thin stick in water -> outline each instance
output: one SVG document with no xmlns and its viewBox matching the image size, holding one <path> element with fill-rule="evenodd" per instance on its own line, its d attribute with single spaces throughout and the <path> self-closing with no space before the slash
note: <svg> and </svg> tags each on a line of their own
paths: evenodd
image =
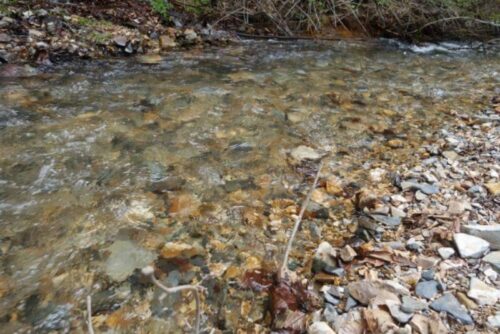
<svg viewBox="0 0 500 334">
<path fill-rule="evenodd" d="M 88 333 L 90 334 L 94 334 L 94 331 L 92 323 L 92 313 L 91 300 L 91 296 L 89 295 L 86 300 L 87 304 L 87 321 Z"/>
<path fill-rule="evenodd" d="M 296 220 L 296 222 L 291 235 L 289 239 L 285 254 L 279 274 L 280 281 L 283 277 L 283 274 L 286 273 L 289 255 L 296 235 L 300 226 L 303 216 L 311 198 L 313 192 L 317 185 L 323 162 L 320 162 L 319 167 L 318 165 L 318 170 L 313 183 L 301 208 L 299 215 Z"/>
</svg>

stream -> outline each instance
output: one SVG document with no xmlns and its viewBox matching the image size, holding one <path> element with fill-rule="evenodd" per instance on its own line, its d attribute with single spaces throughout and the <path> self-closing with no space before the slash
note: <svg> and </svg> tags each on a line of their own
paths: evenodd
<svg viewBox="0 0 500 334">
<path fill-rule="evenodd" d="M 208 289 L 203 315 L 204 327 L 222 327 L 229 333 L 250 323 L 265 323 L 265 300 L 239 284 L 244 271 L 260 267 L 275 267 L 282 255 L 293 222 L 280 218 L 277 209 L 300 203 L 315 172 L 313 162 L 295 163 L 289 154 L 301 144 L 325 157 L 325 167 L 338 178 L 351 182 L 353 191 L 374 182 L 368 172 L 382 164 L 393 166 L 418 157 L 416 153 L 429 134 L 451 119 L 450 113 L 469 114 L 484 107 L 500 84 L 500 56 L 470 51 L 416 53 L 382 41 L 338 43 L 247 42 L 221 49 L 210 49 L 168 54 L 159 64 L 145 65 L 134 59 L 68 63 L 27 78 L 0 79 L 0 325 L 2 333 L 85 333 L 85 297 L 92 294 L 96 332 L 112 329 L 125 333 L 186 332 L 193 321 L 194 303 L 187 295 L 164 296 L 141 278 L 139 269 L 153 262 L 163 283 L 170 286 L 200 282 Z M 339 206 L 316 206 L 315 224 L 334 227 L 334 221 L 346 218 L 350 209 L 339 202 Z M 298 241 L 297 248 L 312 249 L 318 242 Z"/>
</svg>

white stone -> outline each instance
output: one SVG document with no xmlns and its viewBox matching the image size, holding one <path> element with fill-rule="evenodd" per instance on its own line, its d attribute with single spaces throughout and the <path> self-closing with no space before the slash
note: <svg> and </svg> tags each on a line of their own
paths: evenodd
<svg viewBox="0 0 500 334">
<path fill-rule="evenodd" d="M 391 207 L 391 215 L 394 217 L 400 217 L 402 218 L 406 217 L 406 213 L 402 210 L 396 207 L 392 206 Z"/>
<path fill-rule="evenodd" d="M 454 241 L 459 253 L 462 258 L 477 258 L 482 256 L 485 252 L 489 250 L 489 242 L 475 236 L 470 235 L 463 233 L 455 233 L 454 236 Z"/>
<path fill-rule="evenodd" d="M 500 291 L 488 285 L 477 278 L 473 277 L 470 282 L 470 287 L 467 295 L 471 298 L 475 300 L 482 305 L 495 305 L 497 301 L 500 297 Z"/>
<path fill-rule="evenodd" d="M 319 322 L 314 322 L 308 329 L 308 334 L 335 334 L 335 331 L 325 322 L 317 321 Z"/>
<path fill-rule="evenodd" d="M 489 327 L 496 328 L 500 328 L 500 312 L 495 313 L 497 314 L 487 317 L 488 321 L 487 323 Z"/>
<path fill-rule="evenodd" d="M 438 249 L 438 252 L 441 257 L 446 260 L 455 254 L 455 250 L 453 248 L 449 247 L 442 247 Z"/>
<path fill-rule="evenodd" d="M 482 260 L 487 263 L 491 264 L 494 269 L 500 272 L 500 251 L 494 251 L 485 256 Z"/>
<path fill-rule="evenodd" d="M 369 173 L 370 180 L 373 182 L 381 182 L 384 175 L 387 173 L 385 169 L 379 168 L 374 168 L 376 169 L 372 169 Z"/>
<path fill-rule="evenodd" d="M 300 162 L 307 159 L 310 160 L 317 160 L 321 158 L 321 155 L 316 151 L 312 148 L 307 146 L 302 145 L 292 150 L 290 154 L 291 154 L 292 158 L 298 162 Z"/>
<path fill-rule="evenodd" d="M 467 233 L 483 239 L 489 242 L 491 249 L 496 250 L 500 250 L 500 224 L 495 224 L 493 225 L 466 225 L 462 227 L 463 231 Z"/>
</svg>

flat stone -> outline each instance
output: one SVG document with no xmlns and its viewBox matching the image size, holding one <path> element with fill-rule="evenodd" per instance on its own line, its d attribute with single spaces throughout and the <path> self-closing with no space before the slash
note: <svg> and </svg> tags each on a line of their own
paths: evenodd
<svg viewBox="0 0 500 334">
<path fill-rule="evenodd" d="M 403 190 L 418 190 L 427 195 L 435 194 L 439 193 L 439 188 L 436 186 L 426 183 L 420 183 L 413 180 L 407 180 L 409 181 L 405 181 L 401 182 L 401 186 Z"/>
<path fill-rule="evenodd" d="M 485 256 L 482 260 L 485 262 L 490 264 L 496 271 L 500 272 L 500 251 L 494 251 L 496 252 L 492 252 Z"/>
<path fill-rule="evenodd" d="M 400 323 L 404 324 L 408 322 L 413 316 L 413 314 L 404 312 L 400 307 L 400 303 L 392 301 L 388 301 L 387 304 L 386 304 L 392 317 L 397 321 Z"/>
<path fill-rule="evenodd" d="M 447 259 L 448 259 L 455 254 L 455 250 L 453 248 L 449 247 L 442 247 L 438 249 L 438 252 L 441 257 L 442 258 L 446 260 Z"/>
<path fill-rule="evenodd" d="M 0 33 L 0 43 L 7 43 L 11 41 L 11 37 L 8 35 L 4 33 Z"/>
<path fill-rule="evenodd" d="M 454 233 L 454 241 L 459 253 L 462 258 L 477 258 L 481 257 L 484 253 L 488 251 L 490 246 L 489 242 L 485 241 L 485 240 L 475 236 L 463 233 Z"/>
<path fill-rule="evenodd" d="M 407 216 L 407 214 L 402 210 L 396 207 L 392 206 L 391 205 L 390 211 L 391 209 L 391 215 L 394 217 L 398 217 L 403 218 Z"/>
<path fill-rule="evenodd" d="M 372 214 L 369 216 L 379 223 L 380 223 L 384 225 L 389 228 L 397 228 L 401 223 L 401 217 L 393 217 L 380 214 Z"/>
<path fill-rule="evenodd" d="M 364 280 L 362 281 L 353 282 L 348 285 L 348 289 L 350 296 L 362 304 L 367 305 L 374 299 L 377 298 L 380 300 L 391 300 L 400 301 L 397 295 L 385 289 L 381 286 L 380 282 Z"/>
<path fill-rule="evenodd" d="M 340 254 L 341 259 L 345 262 L 349 262 L 353 260 L 357 255 L 357 254 L 353 248 L 348 245 L 341 249 Z"/>
<path fill-rule="evenodd" d="M 124 36 L 118 36 L 114 38 L 113 37 L 113 41 L 117 46 L 122 47 L 126 47 L 128 42 L 128 38 Z"/>
<path fill-rule="evenodd" d="M 403 296 L 402 299 L 401 309 L 403 312 L 410 313 L 414 313 L 420 311 L 421 311 L 427 308 L 427 304 L 421 301 L 416 299 L 409 296 Z"/>
<path fill-rule="evenodd" d="M 488 241 L 492 250 L 500 250 L 500 224 L 495 224 L 493 225 L 466 225 L 462 226 L 462 230 L 467 233 Z"/>
<path fill-rule="evenodd" d="M 415 292 L 417 296 L 422 298 L 431 299 L 438 293 L 438 284 L 436 281 L 432 280 L 430 281 L 423 281 L 418 283 L 415 289 Z"/>
<path fill-rule="evenodd" d="M 318 321 L 319 322 L 315 322 L 310 326 L 309 327 L 307 333 L 310 334 L 335 334 L 335 332 L 326 322 L 322 322 Z"/>
<path fill-rule="evenodd" d="M 470 287 L 467 295 L 471 298 L 475 300 L 481 305 L 495 305 L 500 297 L 500 290 L 493 288 L 477 278 L 473 277 L 470 282 Z"/>
<path fill-rule="evenodd" d="M 458 301 L 451 293 L 447 293 L 443 295 L 443 296 L 431 303 L 430 307 L 434 310 L 438 312 L 445 312 L 462 323 L 467 324 L 473 324 L 473 320 L 468 312 Z"/>
<path fill-rule="evenodd" d="M 496 196 L 500 194 L 500 182 L 493 182 L 485 184 L 485 186 L 488 190 L 493 196 Z"/>
<path fill-rule="evenodd" d="M 290 154 L 293 159 L 297 162 L 301 162 L 304 160 L 316 160 L 321 159 L 322 155 L 312 148 L 307 146 L 302 145 L 292 150 Z"/>
</svg>

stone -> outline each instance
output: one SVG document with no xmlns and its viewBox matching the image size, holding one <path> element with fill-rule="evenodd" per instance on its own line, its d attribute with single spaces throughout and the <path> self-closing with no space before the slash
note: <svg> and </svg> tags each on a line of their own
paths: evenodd
<svg viewBox="0 0 500 334">
<path fill-rule="evenodd" d="M 160 48 L 163 50 L 166 50 L 174 48 L 178 45 L 177 44 L 173 38 L 167 35 L 161 35 L 159 39 Z"/>
<path fill-rule="evenodd" d="M 409 181 L 405 181 L 401 182 L 401 187 L 403 191 L 410 190 L 418 190 L 427 195 L 435 194 L 439 193 L 439 188 L 436 186 L 426 183 L 419 183 L 413 180 L 407 180 Z"/>
<path fill-rule="evenodd" d="M 177 242 L 167 242 L 162 248 L 160 252 L 160 257 L 167 259 L 180 258 L 178 257 L 186 258 L 190 258 L 203 253 L 203 249 L 201 247 L 185 243 Z"/>
<path fill-rule="evenodd" d="M 124 36 L 117 36 L 113 38 L 113 42 L 118 46 L 124 48 L 127 46 L 128 42 L 128 38 Z"/>
<path fill-rule="evenodd" d="M 415 193 L 415 197 L 417 201 L 422 201 L 426 199 L 427 197 L 428 196 L 419 190 Z"/>
<path fill-rule="evenodd" d="M 316 321 L 318 322 L 314 322 L 311 326 L 309 326 L 307 333 L 310 334 L 335 334 L 335 332 L 326 322 Z"/>
<path fill-rule="evenodd" d="M 493 250 L 500 250 L 500 224 L 495 224 L 491 225 L 466 225 L 462 226 L 462 230 L 466 233 L 478 237 L 487 241 L 490 243 L 490 248 Z"/>
<path fill-rule="evenodd" d="M 486 241 L 480 238 L 475 236 L 462 233 L 454 233 L 454 241 L 459 253 L 462 258 L 477 258 L 481 257 L 484 253 L 488 251 L 490 244 Z"/>
<path fill-rule="evenodd" d="M 450 201 L 448 205 L 448 213 L 453 214 L 461 214 L 467 210 L 471 210 L 472 208 L 469 202 L 465 201 L 459 201 L 453 200 L 455 201 Z"/>
<path fill-rule="evenodd" d="M 429 269 L 422 272 L 422 279 L 427 280 L 429 281 L 434 279 L 435 277 L 435 271 L 433 269 Z"/>
<path fill-rule="evenodd" d="M 146 65 L 151 65 L 158 64 L 163 61 L 163 58 L 159 55 L 143 55 L 137 58 L 139 62 L 140 63 Z"/>
<path fill-rule="evenodd" d="M 392 301 L 388 301 L 387 304 L 386 304 L 392 317 L 398 322 L 403 324 L 407 323 L 411 319 L 413 315 L 410 313 L 403 312 L 400 306 L 399 302 Z"/>
<path fill-rule="evenodd" d="M 438 250 L 438 252 L 441 257 L 442 258 L 446 260 L 447 259 L 448 259 L 455 254 L 455 250 L 453 248 L 449 247 L 440 247 Z"/>
<path fill-rule="evenodd" d="M 459 155 L 454 151 L 444 151 L 442 154 L 447 160 L 454 161 L 458 159 L 459 157 Z"/>
<path fill-rule="evenodd" d="M 401 309 L 403 312 L 410 313 L 414 313 L 420 311 L 421 311 L 427 308 L 427 304 L 421 301 L 416 299 L 409 296 L 403 296 L 402 299 Z"/>
<path fill-rule="evenodd" d="M 468 309 L 471 310 L 477 309 L 478 307 L 478 306 L 474 301 L 469 298 L 465 294 L 461 292 L 457 292 L 456 295 L 458 301 Z"/>
<path fill-rule="evenodd" d="M 357 254 L 353 248 L 348 245 L 347 244 L 340 252 L 340 256 L 343 262 L 349 262 L 353 260 L 357 255 Z"/>
<path fill-rule="evenodd" d="M 291 151 L 290 156 L 298 163 L 299 163 L 305 160 L 317 160 L 321 158 L 322 156 L 317 151 L 312 148 L 307 146 L 301 145 Z"/>
<path fill-rule="evenodd" d="M 313 272 L 319 272 L 323 271 L 326 267 L 335 268 L 337 267 L 336 256 L 337 256 L 336 251 L 328 242 L 321 242 L 316 251 L 313 260 Z"/>
<path fill-rule="evenodd" d="M 436 266 L 439 262 L 440 261 L 439 258 L 435 257 L 431 257 L 420 255 L 417 259 L 417 266 L 421 267 L 424 270 L 432 268 Z"/>
<path fill-rule="evenodd" d="M 392 148 L 403 148 L 404 146 L 404 142 L 402 140 L 398 139 L 392 139 L 387 142 L 387 145 Z"/>
<path fill-rule="evenodd" d="M 384 176 L 387 172 L 385 169 L 380 168 L 376 168 L 372 170 L 369 173 L 370 180 L 373 182 L 381 182 Z"/>
<path fill-rule="evenodd" d="M 418 334 L 429 334 L 429 319 L 423 315 L 419 314 L 417 314 L 411 319 L 410 324 L 411 328 Z"/>
<path fill-rule="evenodd" d="M 338 316 L 334 323 L 334 328 L 338 334 L 362 334 L 365 332 L 365 328 L 363 320 L 360 312 L 356 310 Z"/>
<path fill-rule="evenodd" d="M 4 33 L 0 33 L 0 43 L 7 43 L 11 41 L 11 37 L 8 35 Z"/>
<path fill-rule="evenodd" d="M 495 305 L 500 297 L 500 290 L 494 288 L 488 285 L 479 279 L 473 276 L 470 281 L 470 286 L 467 295 L 471 298 L 475 300 L 481 305 Z"/>
<path fill-rule="evenodd" d="M 492 252 L 485 256 L 482 260 L 485 262 L 490 264 L 496 271 L 500 272 L 500 251 L 494 251 L 496 252 Z"/>
<path fill-rule="evenodd" d="M 187 41 L 194 42 L 198 37 L 197 33 L 192 29 L 186 29 L 184 32 L 184 37 L 185 37 Z"/>
<path fill-rule="evenodd" d="M 394 293 L 387 290 L 377 281 L 362 280 L 362 281 L 351 282 L 348 286 L 349 295 L 362 304 L 367 305 L 375 298 L 386 301 L 389 300 L 399 301 L 398 296 Z"/>
<path fill-rule="evenodd" d="M 105 272 L 114 280 L 120 282 L 124 280 L 133 273 L 134 269 L 140 269 L 152 263 L 156 257 L 153 253 L 138 246 L 130 241 L 117 240 L 107 249 L 110 253 L 110 254 L 104 265 Z"/>
<path fill-rule="evenodd" d="M 391 206 L 390 211 L 391 209 L 391 215 L 394 217 L 398 217 L 403 218 L 407 216 L 405 212 L 397 207 Z"/>
<path fill-rule="evenodd" d="M 380 214 L 370 214 L 370 217 L 379 223 L 385 226 L 385 227 L 394 229 L 398 227 L 401 223 L 401 217 L 393 217 Z"/>
<path fill-rule="evenodd" d="M 487 326 L 491 328 L 500 328 L 500 312 L 498 312 L 494 315 L 492 315 L 487 318 Z"/>
<path fill-rule="evenodd" d="M 415 292 L 417 296 L 422 298 L 431 299 L 438 293 L 438 284 L 436 281 L 432 280 L 430 281 L 422 281 L 418 283 L 415 289 Z"/>
<path fill-rule="evenodd" d="M 500 194 L 500 182 L 492 182 L 485 184 L 485 186 L 488 190 L 493 196 L 496 196 Z"/>
<path fill-rule="evenodd" d="M 443 295 L 443 296 L 431 303 L 430 307 L 434 310 L 438 312 L 445 312 L 462 323 L 467 324 L 473 324 L 473 320 L 468 312 L 458 301 L 452 293 L 447 293 Z"/>
</svg>

